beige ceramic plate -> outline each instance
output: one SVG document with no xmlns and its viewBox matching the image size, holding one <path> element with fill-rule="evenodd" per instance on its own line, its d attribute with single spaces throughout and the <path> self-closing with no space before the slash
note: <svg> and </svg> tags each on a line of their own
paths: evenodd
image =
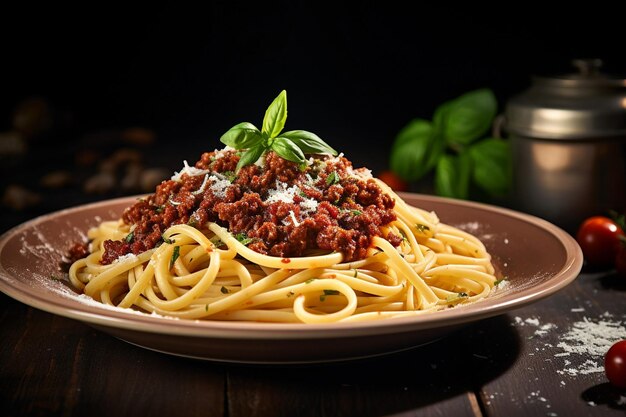
<svg viewBox="0 0 626 417">
<path fill-rule="evenodd" d="M 506 312 L 553 294 L 576 278 L 582 266 L 582 253 L 574 239 L 562 230 L 540 219 L 505 209 L 469 202 L 404 193 L 405 200 L 412 205 L 435 211 L 442 221 L 469 231 L 482 239 L 493 256 L 495 265 L 509 281 L 488 299 L 474 304 L 410 318 L 347 324 L 310 325 L 178 320 L 127 310 L 106 307 L 74 292 L 67 284 L 66 276 L 59 272 L 58 265 L 64 253 L 73 243 L 84 239 L 86 230 L 101 220 L 118 218 L 123 209 L 134 202 L 134 198 L 117 199 L 73 208 L 37 218 L 10 230 L 0 238 L 0 290 L 23 303 L 42 310 L 81 321 L 131 343 L 166 353 L 221 361 L 259 363 L 299 363 L 329 361 L 366 357 L 409 348 L 441 337 L 464 324 Z"/>
</svg>

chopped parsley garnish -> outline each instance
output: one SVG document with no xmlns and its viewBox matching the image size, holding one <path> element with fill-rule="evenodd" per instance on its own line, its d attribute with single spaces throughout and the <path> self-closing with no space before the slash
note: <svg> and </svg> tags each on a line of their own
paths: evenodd
<svg viewBox="0 0 626 417">
<path fill-rule="evenodd" d="M 162 235 L 162 241 L 163 239 L 164 243 L 171 244 L 175 243 L 175 240 L 168 238 L 164 235 Z"/>
<path fill-rule="evenodd" d="M 214 246 L 219 248 L 220 247 L 225 245 L 223 241 L 217 236 L 215 236 L 210 239 L 209 239 Z"/>
<path fill-rule="evenodd" d="M 315 279 L 316 278 L 311 278 L 307 280 L 306 279 L 305 284 L 309 284 L 313 282 Z"/>
<path fill-rule="evenodd" d="M 340 293 L 339 291 L 330 289 L 325 289 L 324 288 L 323 293 L 319 298 L 321 302 L 323 302 L 325 301 L 327 296 L 330 295 L 339 295 Z"/>
<path fill-rule="evenodd" d="M 352 277 L 357 278 L 358 274 L 358 269 L 354 269 L 354 276 Z"/>
<path fill-rule="evenodd" d="M 161 214 L 164 211 L 165 207 L 164 205 L 159 205 L 161 206 L 156 206 L 155 209 L 155 213 Z"/>
<path fill-rule="evenodd" d="M 455 294 L 451 294 L 446 298 L 446 302 L 450 303 L 460 301 L 469 297 L 470 296 L 466 293 L 464 292 L 460 292 Z"/>
<path fill-rule="evenodd" d="M 430 230 L 430 227 L 423 224 L 418 224 L 420 223 L 416 224 L 416 227 L 419 232 L 423 234 L 425 234 L 427 233 L 425 232 Z"/>
<path fill-rule="evenodd" d="M 287 294 L 287 298 L 293 297 L 295 294 L 295 292 L 293 291 L 289 291 Z"/>
<path fill-rule="evenodd" d="M 236 173 L 232 171 L 225 171 L 223 172 L 220 173 L 230 182 L 233 183 L 237 178 Z"/>
<path fill-rule="evenodd" d="M 245 246 L 246 246 L 254 241 L 254 239 L 253 238 L 249 238 L 245 233 L 237 233 L 239 234 L 234 235 L 235 239 L 240 243 Z"/>
<path fill-rule="evenodd" d="M 180 254 L 180 246 L 176 246 L 173 251 L 172 256 L 170 260 L 169 268 L 171 269 L 178 258 L 179 258 Z"/>
<path fill-rule="evenodd" d="M 127 243 L 131 243 L 133 241 L 134 237 L 134 233 L 132 230 L 124 239 L 125 242 Z"/>
<path fill-rule="evenodd" d="M 351 214 L 354 216 L 358 216 L 364 213 L 361 212 L 363 211 L 357 210 L 351 210 Z"/>
<path fill-rule="evenodd" d="M 508 280 L 508 277 L 506 276 L 502 278 L 498 280 L 497 279 L 494 283 L 494 286 L 497 286 L 504 281 Z"/>
<path fill-rule="evenodd" d="M 340 182 L 341 179 L 339 175 L 336 171 L 333 171 L 327 176 L 326 180 L 326 184 L 329 186 Z"/>
<path fill-rule="evenodd" d="M 220 290 L 222 292 L 220 293 L 226 294 L 230 293 L 230 290 L 224 286 L 222 286 Z"/>
</svg>

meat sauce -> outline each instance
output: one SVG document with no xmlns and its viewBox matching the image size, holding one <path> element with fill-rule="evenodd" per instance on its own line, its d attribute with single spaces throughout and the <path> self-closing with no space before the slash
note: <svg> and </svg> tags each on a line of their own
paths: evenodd
<svg viewBox="0 0 626 417">
<path fill-rule="evenodd" d="M 251 249 L 259 253 L 284 258 L 303 256 L 308 249 L 318 249 L 342 252 L 347 261 L 364 258 L 373 236 L 383 236 L 381 228 L 396 219 L 393 209 L 395 201 L 381 190 L 366 169 L 354 169 L 346 157 L 312 156 L 305 167 L 286 160 L 269 151 L 263 158 L 263 165 L 246 165 L 235 175 L 239 154 L 234 150 L 217 150 L 204 153 L 194 167 L 186 167 L 170 180 L 163 181 L 152 195 L 138 201 L 124 212 L 122 218 L 125 223 L 131 226 L 132 233 L 124 240 L 104 242 L 103 264 L 109 264 L 119 257 L 130 253 L 137 254 L 157 246 L 163 242 L 162 234 L 171 226 L 177 224 L 188 224 L 201 229 L 208 221 L 218 223 L 243 241 Z M 389 232 L 385 238 L 395 246 L 401 244 L 402 238 Z"/>
</svg>

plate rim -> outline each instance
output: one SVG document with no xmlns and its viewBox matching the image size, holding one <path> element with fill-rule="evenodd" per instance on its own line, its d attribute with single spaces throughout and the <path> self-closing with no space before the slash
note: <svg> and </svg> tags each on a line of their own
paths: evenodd
<svg viewBox="0 0 626 417">
<path fill-rule="evenodd" d="M 268 323 L 177 319 L 133 311 L 88 305 L 78 300 L 72 300 L 72 308 L 59 301 L 64 295 L 47 299 L 28 293 L 10 284 L 16 280 L 0 263 L 0 291 L 19 302 L 49 313 L 100 326 L 165 335 L 207 338 L 223 338 L 248 340 L 281 338 L 286 339 L 320 339 L 380 335 L 402 332 L 411 332 L 436 328 L 446 325 L 453 326 L 488 318 L 538 301 L 559 291 L 574 281 L 582 269 L 583 261 L 582 251 L 574 238 L 558 226 L 538 217 L 507 208 L 475 201 L 461 200 L 418 193 L 398 192 L 401 198 L 416 198 L 420 200 L 497 212 L 537 226 L 547 231 L 561 243 L 567 255 L 562 268 L 546 281 L 523 290 L 514 299 L 491 302 L 487 299 L 459 308 L 469 308 L 477 304 L 479 309 L 471 309 L 467 315 L 457 315 L 458 308 L 409 317 L 348 323 L 311 324 L 289 323 Z M 104 200 L 78 205 L 38 216 L 11 228 L 0 235 L 0 255 L 11 237 L 50 219 L 100 207 L 106 207 L 130 202 L 146 194 Z"/>
</svg>

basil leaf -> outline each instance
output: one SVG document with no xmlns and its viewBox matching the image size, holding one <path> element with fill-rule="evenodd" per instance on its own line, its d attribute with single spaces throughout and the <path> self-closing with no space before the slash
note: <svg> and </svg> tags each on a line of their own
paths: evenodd
<svg viewBox="0 0 626 417">
<path fill-rule="evenodd" d="M 433 123 L 435 128 L 438 132 L 443 133 L 446 122 L 448 115 L 450 109 L 454 103 L 454 101 L 447 101 L 440 105 L 435 111 L 433 115 Z"/>
<path fill-rule="evenodd" d="M 430 122 L 420 119 L 416 119 L 409 123 L 398 135 L 392 148 L 390 156 L 390 169 L 404 180 L 410 182 L 418 180 L 431 170 L 433 169 L 443 153 L 445 148 L 445 142 L 440 134 L 439 136 Z"/>
<path fill-rule="evenodd" d="M 330 154 L 334 156 L 338 154 L 337 152 L 314 133 L 302 130 L 295 130 L 280 134 L 280 136 L 289 139 L 299 147 L 304 153 L 323 154 Z"/>
<path fill-rule="evenodd" d="M 473 180 L 475 184 L 493 196 L 506 194 L 510 187 L 512 179 L 512 157 L 509 142 L 499 139 L 491 138 L 487 138 L 473 145 L 469 149 L 469 153 L 473 161 Z"/>
<path fill-rule="evenodd" d="M 302 151 L 294 142 L 287 138 L 283 137 L 276 137 L 271 145 L 271 149 L 284 159 L 297 163 L 304 163 L 305 159 L 304 155 Z"/>
<path fill-rule="evenodd" d="M 261 132 L 252 124 L 248 122 L 244 122 L 236 125 L 223 134 L 220 139 L 221 142 L 235 149 L 247 149 L 261 142 L 262 138 Z"/>
<path fill-rule="evenodd" d="M 438 120 L 442 127 L 445 138 L 448 143 L 462 145 L 467 145 L 473 142 L 485 134 L 490 128 L 497 111 L 497 102 L 492 91 L 488 89 L 480 89 L 463 95 L 441 108 Z"/>
<path fill-rule="evenodd" d="M 432 132 L 432 128 L 431 123 L 427 120 L 417 118 L 412 120 L 404 127 L 399 131 L 394 140 L 392 147 L 392 152 L 397 147 L 399 147 L 408 142 L 412 141 L 415 137 L 419 137 L 428 136 Z"/>
<path fill-rule="evenodd" d="M 279 135 L 285 124 L 287 116 L 287 99 L 286 92 L 284 89 L 274 100 L 267 109 L 263 121 L 262 132 L 268 135 L 269 138 L 273 138 Z"/>
<path fill-rule="evenodd" d="M 437 165 L 435 175 L 435 190 L 438 195 L 452 198 L 467 199 L 469 188 L 469 180 L 471 175 L 472 161 L 468 153 L 466 152 L 457 155 L 443 155 Z"/>
<path fill-rule="evenodd" d="M 236 172 L 238 172 L 242 167 L 250 164 L 254 164 L 262 155 L 266 149 L 261 145 L 257 145 L 245 151 L 243 155 L 241 156 L 239 161 L 236 167 Z"/>
<path fill-rule="evenodd" d="M 458 180 L 456 189 L 458 198 L 463 199 L 467 199 L 469 195 L 470 181 L 472 174 L 472 169 L 473 165 L 471 155 L 466 151 L 461 153 L 457 157 L 457 162 Z"/>
</svg>

